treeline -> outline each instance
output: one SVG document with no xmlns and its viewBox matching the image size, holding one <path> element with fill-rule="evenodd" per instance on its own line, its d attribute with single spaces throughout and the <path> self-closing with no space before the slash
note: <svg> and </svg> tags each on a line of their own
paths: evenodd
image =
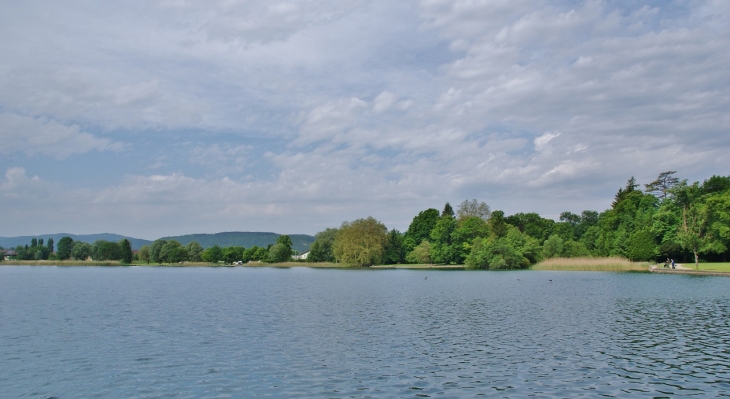
<svg viewBox="0 0 730 399">
<path fill-rule="evenodd" d="M 507 216 L 500 210 L 491 211 L 486 203 L 475 200 L 464 200 L 455 211 L 448 202 L 441 211 L 431 208 L 419 212 L 404 233 L 387 229 L 384 224 L 371 217 L 345 222 L 338 228 L 329 228 L 316 234 L 307 257 L 307 262 L 334 262 L 357 266 L 406 263 L 464 264 L 469 268 L 492 269 L 510 269 L 525 268 L 541 260 L 555 257 L 618 256 L 637 261 L 661 261 L 669 257 L 684 262 L 727 261 L 730 254 L 730 176 L 714 176 L 702 182 L 689 183 L 676 177 L 676 170 L 660 173 L 656 180 L 644 185 L 643 192 L 633 176 L 616 194 L 610 209 L 601 212 L 586 210 L 578 214 L 567 211 L 560 214 L 559 222 L 545 218 L 536 213 L 519 213 Z M 134 253 L 127 238 L 117 242 L 98 240 L 91 245 L 66 237 L 60 238 L 55 253 L 53 240 L 33 239 L 29 245 L 15 247 L 18 260 L 68 259 L 119 260 L 125 264 L 136 260 L 147 263 L 218 262 L 230 263 L 255 261 L 282 262 L 290 261 L 293 253 L 290 235 L 278 236 L 276 243 L 267 247 L 215 246 L 205 249 L 195 241 L 184 246 L 177 241 L 160 239 Z"/>
<path fill-rule="evenodd" d="M 14 250 L 16 254 L 16 258 L 20 260 L 46 260 L 50 258 L 52 259 L 56 256 L 54 254 L 54 242 L 53 238 L 49 238 L 45 246 L 43 238 L 32 238 L 30 245 L 21 246 L 17 246 Z"/>
<path fill-rule="evenodd" d="M 112 242 L 104 240 L 98 240 L 91 244 L 79 241 L 75 241 L 71 238 L 66 236 L 60 239 L 54 253 L 54 243 L 52 238 L 48 238 L 48 243 L 44 246 L 43 239 L 32 238 L 30 245 L 18 246 L 15 249 L 17 260 L 66 260 L 70 259 L 79 260 L 83 260 L 92 259 L 98 261 L 117 260 L 123 263 L 130 264 L 133 260 L 133 252 L 131 248 L 131 244 L 128 239 L 124 239 L 118 242 Z"/>
<path fill-rule="evenodd" d="M 491 212 L 487 204 L 476 200 L 462 202 L 455 211 L 448 202 L 441 211 L 430 207 L 415 216 L 407 231 L 388 230 L 382 223 L 370 217 L 344 223 L 338 228 L 330 228 L 316 234 L 307 261 L 314 262 L 340 262 L 357 265 L 412 263 L 466 264 L 470 268 L 495 269 L 525 268 L 541 260 L 556 257 L 619 256 L 638 261 L 654 261 L 669 258 L 698 263 L 701 256 L 705 260 L 727 260 L 730 243 L 730 176 L 713 176 L 703 182 L 688 183 L 674 176 L 676 171 L 662 172 L 655 181 L 645 184 L 643 192 L 633 177 L 616 194 L 611 208 L 602 212 L 587 210 L 577 214 L 568 211 L 561 213 L 559 221 L 543 218 L 538 213 L 519 213 L 508 216 L 498 210 Z"/>
<path fill-rule="evenodd" d="M 279 262 L 291 261 L 293 252 L 292 248 L 293 244 L 289 235 L 282 235 L 277 237 L 276 243 L 265 247 L 254 246 L 247 248 L 240 246 L 221 247 L 217 245 L 204 249 L 198 242 L 193 241 L 184 246 L 179 241 L 159 239 L 148 246 L 142 246 L 136 256 L 140 261 L 148 263 L 169 263 L 196 262 L 225 263 L 230 264 L 238 262 L 246 263 L 250 261 Z"/>
</svg>

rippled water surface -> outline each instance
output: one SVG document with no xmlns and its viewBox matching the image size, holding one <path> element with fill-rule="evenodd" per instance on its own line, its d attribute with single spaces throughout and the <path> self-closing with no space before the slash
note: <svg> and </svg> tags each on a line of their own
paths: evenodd
<svg viewBox="0 0 730 399">
<path fill-rule="evenodd" d="M 730 396 L 730 278 L 595 272 L 457 272 L 451 271 L 198 268 L 11 267 L 0 267 L 0 398 L 151 398 L 250 397 L 298 398 L 493 397 L 711 397 Z"/>
</svg>

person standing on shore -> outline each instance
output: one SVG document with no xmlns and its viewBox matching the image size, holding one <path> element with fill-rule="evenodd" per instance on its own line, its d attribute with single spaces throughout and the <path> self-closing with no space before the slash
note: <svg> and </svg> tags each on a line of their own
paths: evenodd
<svg viewBox="0 0 730 399">
<path fill-rule="evenodd" d="M 671 259 L 671 268 L 674 269 L 675 269 L 675 263 L 673 259 Z"/>
</svg>

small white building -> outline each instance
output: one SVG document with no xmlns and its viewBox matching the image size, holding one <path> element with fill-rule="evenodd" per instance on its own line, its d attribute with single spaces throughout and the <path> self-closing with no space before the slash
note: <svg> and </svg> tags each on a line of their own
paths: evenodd
<svg viewBox="0 0 730 399">
<path fill-rule="evenodd" d="M 308 250 L 296 255 L 292 255 L 292 259 L 297 260 L 306 260 L 308 255 L 310 251 Z"/>
</svg>

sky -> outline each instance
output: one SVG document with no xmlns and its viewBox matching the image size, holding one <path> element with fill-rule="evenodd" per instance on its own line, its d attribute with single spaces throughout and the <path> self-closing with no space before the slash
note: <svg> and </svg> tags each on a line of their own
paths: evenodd
<svg viewBox="0 0 730 399">
<path fill-rule="evenodd" d="M 0 236 L 109 232 L 148 239 L 171 235 L 233 231 L 268 231 L 284 234 L 312 234 L 369 215 L 403 232 L 418 212 L 474 198 L 506 213 L 533 212 L 556 220 L 562 211 L 605 210 L 631 175 L 644 185 L 670 169 L 691 182 L 730 173 L 730 1 L 538 0 L 297 0 L 132 0 L 121 2 L 74 0 L 55 2 L 27 0 L 0 4 Z"/>
</svg>

